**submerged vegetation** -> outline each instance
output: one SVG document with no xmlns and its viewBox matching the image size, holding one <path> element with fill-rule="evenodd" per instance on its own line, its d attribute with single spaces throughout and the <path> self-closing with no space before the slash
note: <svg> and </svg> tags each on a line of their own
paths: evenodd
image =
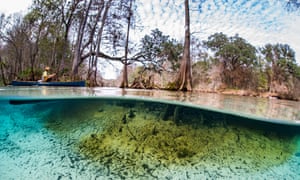
<svg viewBox="0 0 300 180">
<path fill-rule="evenodd" d="M 72 148 L 85 161 L 91 161 L 94 165 L 105 169 L 107 174 L 116 174 L 121 177 L 160 177 L 160 173 L 167 171 L 185 172 L 186 167 L 189 173 L 206 173 L 203 171 L 212 171 L 216 173 L 245 174 L 265 170 L 271 167 L 280 165 L 287 161 L 290 157 L 296 153 L 296 132 L 288 127 L 266 124 L 237 117 L 210 112 L 176 105 L 124 100 L 100 100 L 96 101 L 87 101 L 61 102 L 52 108 L 45 122 L 46 127 L 62 138 L 73 139 Z M 39 108 L 45 108 L 49 105 L 39 105 Z"/>
</svg>

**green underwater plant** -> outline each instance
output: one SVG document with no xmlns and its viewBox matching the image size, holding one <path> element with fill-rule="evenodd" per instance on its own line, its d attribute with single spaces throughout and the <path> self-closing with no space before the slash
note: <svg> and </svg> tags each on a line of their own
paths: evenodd
<svg viewBox="0 0 300 180">
<path fill-rule="evenodd" d="M 241 173 L 258 172 L 285 163 L 290 157 L 296 153 L 296 134 L 290 132 L 288 127 L 270 125 L 231 116 L 188 107 L 149 102 L 127 102 L 123 106 L 122 102 L 105 101 L 93 102 L 72 103 L 73 109 L 67 108 L 64 103 L 59 106 L 60 109 L 51 111 L 52 115 L 45 123 L 46 127 L 62 137 L 71 137 L 77 141 L 73 144 L 74 150 L 85 159 L 90 160 L 98 166 L 105 166 L 112 172 L 124 175 L 132 174 L 137 177 L 146 173 L 151 177 L 156 177 L 157 172 L 171 169 L 176 167 L 181 168 L 189 167 L 196 170 L 205 168 L 232 169 Z"/>
<path fill-rule="evenodd" d="M 107 127 L 103 132 L 82 138 L 79 143 L 78 150 L 82 156 L 86 157 L 100 164 L 108 164 L 117 170 L 121 170 L 121 167 L 126 167 L 126 171 L 140 173 L 147 171 L 143 166 L 161 168 L 163 169 L 172 166 L 190 166 L 194 167 L 209 166 L 230 167 L 235 166 L 239 171 L 250 172 L 259 171 L 270 167 L 279 165 L 287 161 L 295 151 L 295 137 L 291 135 L 286 135 L 280 132 L 270 132 L 266 130 L 258 128 L 257 129 L 245 126 L 222 122 L 223 118 L 218 122 L 214 122 L 204 123 L 209 120 L 198 114 L 199 120 L 199 124 L 195 123 L 196 113 L 178 112 L 186 110 L 183 108 L 173 108 L 172 118 L 162 119 L 157 119 L 157 113 L 149 113 L 142 109 L 144 108 L 140 106 L 135 108 L 135 117 L 130 120 L 126 124 L 122 123 L 111 122 L 113 124 Z M 184 119 L 179 119 L 181 113 L 185 114 Z M 170 109 L 170 107 L 165 107 L 161 110 Z M 114 107 L 105 109 L 112 111 Z M 158 115 L 160 118 L 165 116 Z M 106 112 L 109 114 L 113 112 Z M 121 120 L 114 120 L 121 122 Z"/>
</svg>

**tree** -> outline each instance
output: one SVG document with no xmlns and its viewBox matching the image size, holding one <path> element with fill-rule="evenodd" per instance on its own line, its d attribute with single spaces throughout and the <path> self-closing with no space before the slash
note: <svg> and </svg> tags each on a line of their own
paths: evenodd
<svg viewBox="0 0 300 180">
<path fill-rule="evenodd" d="M 39 71 L 41 62 L 41 53 L 40 48 L 47 43 L 42 43 L 42 40 L 46 40 L 49 34 L 50 30 L 49 26 L 48 21 L 44 14 L 39 11 L 35 9 L 29 12 L 24 18 L 19 15 L 15 16 L 11 19 L 12 25 L 9 25 L 4 28 L 5 30 L 1 33 L 1 37 L 5 42 L 4 50 L 5 48 L 6 52 L 6 56 L 3 57 L 4 61 L 9 58 L 9 63 L 6 63 L 10 70 L 11 76 L 8 76 L 9 80 L 15 79 L 16 78 L 26 80 L 36 80 L 40 78 L 38 71 Z M 50 46 L 46 48 L 51 49 Z"/>
<path fill-rule="evenodd" d="M 102 37 L 107 19 L 108 13 L 111 6 L 112 0 L 107 1 L 107 3 L 104 2 L 104 0 L 101 0 L 101 2 L 97 3 L 94 9 L 96 9 L 96 15 L 94 18 L 90 18 L 93 20 L 90 23 L 89 27 L 92 27 L 89 34 L 89 40 L 87 44 L 90 46 L 89 51 L 91 55 L 95 51 L 95 55 L 90 56 L 88 75 L 88 79 L 90 80 L 90 86 L 96 86 L 98 85 L 97 80 L 97 72 L 98 58 L 100 55 L 100 51 L 101 47 Z M 92 38 L 97 37 L 94 39 Z"/>
<path fill-rule="evenodd" d="M 254 47 L 245 40 L 237 35 L 228 38 L 227 36 L 221 33 L 217 33 L 210 36 L 205 44 L 210 48 L 215 51 L 215 55 L 219 58 L 219 60 L 223 67 L 222 72 L 222 81 L 227 85 L 233 88 L 256 88 L 255 82 L 252 82 L 254 76 L 253 71 L 254 66 L 255 68 L 257 61 L 256 52 L 256 48 Z"/>
<path fill-rule="evenodd" d="M 184 48 L 182 60 L 178 77 L 177 82 L 178 90 L 189 91 L 193 90 L 192 89 L 192 81 L 191 68 L 190 49 L 190 24 L 189 5 L 189 0 L 185 0 L 184 2 L 185 8 L 185 31 Z"/>
<path fill-rule="evenodd" d="M 79 12 L 77 35 L 76 42 L 76 46 L 74 54 L 72 73 L 74 77 L 78 74 L 78 69 L 81 64 L 88 58 L 93 59 L 93 69 L 98 69 L 97 68 L 97 59 L 102 58 L 115 61 L 123 62 L 124 57 L 115 57 L 114 55 L 120 53 L 120 47 L 124 48 L 124 43 L 122 44 L 125 38 L 123 25 L 125 16 L 121 15 L 127 10 L 124 7 L 124 3 L 128 2 L 127 0 L 117 1 L 108 0 L 108 1 L 101 0 L 102 3 L 91 1 L 84 3 L 83 10 Z M 98 18 L 94 18 L 94 14 L 99 14 L 99 21 L 91 20 Z M 109 50 L 108 55 L 104 52 Z M 102 46 L 106 47 L 101 49 L 101 45 Z M 94 5 L 89 3 L 94 2 Z M 98 12 L 94 12 L 95 9 Z M 97 71 L 93 71 L 96 73 Z"/>
<path fill-rule="evenodd" d="M 169 40 L 169 36 L 165 35 L 158 29 L 153 29 L 155 30 L 152 30 L 150 35 L 146 35 L 142 38 L 141 42 L 142 46 L 140 51 L 139 54 L 140 58 L 139 62 L 143 64 L 144 69 L 149 70 L 156 72 L 158 72 L 162 71 L 162 66 L 165 60 L 166 60 L 162 55 L 164 44 L 168 42 Z"/>
<path fill-rule="evenodd" d="M 159 56 L 164 59 L 164 60 L 169 62 L 172 65 L 169 67 L 163 69 L 166 71 L 178 71 L 178 70 L 180 66 L 180 59 L 182 55 L 183 49 L 183 48 L 182 44 L 178 42 L 174 39 L 171 39 L 164 43 L 163 46 L 162 50 Z"/>
<path fill-rule="evenodd" d="M 39 57 L 40 49 L 40 43 L 42 38 L 48 35 L 48 31 L 47 27 L 49 26 L 46 15 L 37 9 L 33 9 L 32 11 L 25 16 L 23 21 L 24 25 L 26 28 L 26 37 L 29 47 L 30 71 L 31 69 L 31 80 L 36 80 L 35 76 L 35 72 L 36 64 L 40 64 L 37 61 L 39 60 L 38 55 Z"/>
<path fill-rule="evenodd" d="M 60 66 L 66 62 L 66 57 L 69 57 L 70 52 L 69 43 L 64 41 L 69 41 L 65 38 L 64 31 L 61 27 L 63 27 L 61 22 L 60 5 L 67 2 L 59 0 L 52 1 L 46 0 L 34 0 L 30 10 L 25 16 L 21 19 L 22 25 L 18 27 L 23 33 L 23 38 L 25 38 L 27 48 L 22 48 L 21 50 L 23 53 L 22 57 L 31 61 L 26 62 L 26 66 L 30 65 L 31 80 L 35 80 L 40 78 L 40 72 L 44 67 L 48 65 L 52 67 L 52 69 L 57 71 L 57 75 L 61 71 Z M 71 2 L 67 3 L 71 5 Z"/>
<path fill-rule="evenodd" d="M 178 66 L 178 62 L 180 57 L 182 53 L 183 48 L 181 44 L 176 41 L 175 39 L 170 39 L 169 35 L 164 35 L 159 29 L 155 29 L 153 30 L 152 30 L 150 35 L 145 35 L 141 40 L 142 48 L 141 46 L 140 52 L 135 56 L 138 57 L 134 60 L 141 63 L 142 63 L 145 70 L 151 70 L 151 71 L 159 73 L 165 70 L 166 70 L 164 64 L 167 61 L 171 63 L 172 65 L 171 69 L 176 70 Z"/>
<path fill-rule="evenodd" d="M 127 88 L 128 86 L 128 74 L 127 70 L 128 64 L 128 56 L 129 44 L 129 40 L 130 28 L 133 14 L 132 9 L 133 0 L 129 0 L 129 5 L 127 13 L 127 21 L 128 19 L 127 26 L 127 31 L 126 35 L 125 50 L 124 61 L 122 61 L 123 65 L 123 72 L 122 81 L 120 87 L 123 88 Z"/>
<path fill-rule="evenodd" d="M 53 53 L 53 61 L 56 61 L 57 67 L 57 74 L 58 76 L 64 73 L 66 67 L 68 70 L 67 60 L 70 60 L 70 51 L 66 51 L 70 49 L 69 36 L 73 23 L 76 19 L 76 14 L 79 8 L 80 2 L 83 0 L 74 0 L 70 1 L 66 0 L 45 0 L 41 1 L 37 1 L 36 3 L 40 3 L 42 7 L 47 8 L 47 13 L 48 17 L 52 19 L 53 28 L 54 40 L 55 49 Z"/>
<path fill-rule="evenodd" d="M 177 42 L 175 39 L 170 39 L 169 35 L 165 35 L 158 29 L 152 30 L 150 35 L 145 35 L 141 40 L 141 46 L 140 50 L 136 55 L 131 58 L 131 62 L 137 62 L 138 64 L 142 64 L 142 66 L 139 66 L 139 70 L 138 73 L 139 77 L 136 77 L 135 81 L 131 87 L 133 86 L 136 88 L 153 88 L 153 85 L 151 85 L 151 77 L 156 73 L 161 74 L 162 72 L 169 71 L 173 72 L 177 70 L 179 66 L 179 59 L 182 53 L 183 49 L 182 44 Z"/>
<path fill-rule="evenodd" d="M 0 73 L 1 77 L 0 85 L 3 83 L 5 85 L 7 85 L 6 79 L 5 75 L 6 77 L 5 73 L 4 68 L 5 70 L 5 63 L 3 61 L 1 55 L 0 58 L 0 69 L 1 75 Z M 2 80 L 2 83 L 1 82 Z"/>
<path fill-rule="evenodd" d="M 74 57 L 72 67 L 72 79 L 77 79 L 79 65 L 82 63 L 81 58 L 84 48 L 84 37 L 85 33 L 84 33 L 86 30 L 87 22 L 89 15 L 92 3 L 92 0 L 89 1 L 85 0 L 81 7 L 82 8 L 78 15 L 79 17 L 79 24 L 77 34 L 75 47 L 74 52 Z"/>
<path fill-rule="evenodd" d="M 3 14 L 1 17 L 1 26 L 0 37 L 3 42 L 3 46 L 1 47 L 2 53 L 1 52 L 2 59 L 2 63 L 6 65 L 8 69 L 7 73 L 8 73 L 6 76 L 8 80 L 14 79 L 16 77 L 21 73 L 19 72 L 23 72 L 25 68 L 25 64 L 30 64 L 24 56 L 25 52 L 24 51 L 28 50 L 25 48 L 27 45 L 25 35 L 26 29 L 23 24 L 22 22 L 22 18 L 19 14 L 12 17 L 8 17 L 6 18 Z M 14 22 L 12 24 L 8 23 L 10 22 Z"/>
<path fill-rule="evenodd" d="M 268 77 L 269 85 L 269 90 L 271 91 L 275 91 L 275 84 L 285 84 L 289 82 L 290 82 L 292 77 L 297 77 L 297 68 L 294 50 L 290 48 L 290 46 L 286 44 L 277 44 L 273 45 L 271 44 L 267 44 L 262 48 L 260 49 L 262 54 L 265 56 L 266 64 L 266 72 L 269 78 Z"/>
</svg>

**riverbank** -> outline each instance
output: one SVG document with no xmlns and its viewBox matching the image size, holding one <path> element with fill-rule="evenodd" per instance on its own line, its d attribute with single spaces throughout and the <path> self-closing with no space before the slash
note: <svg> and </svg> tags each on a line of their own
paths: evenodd
<svg viewBox="0 0 300 180">
<path fill-rule="evenodd" d="M 193 92 L 206 93 L 214 93 L 228 95 L 247 96 L 254 97 L 258 97 L 274 99 L 279 99 L 296 101 L 300 101 L 300 91 L 298 92 L 291 92 L 282 86 L 277 85 L 275 89 L 276 89 L 276 92 L 265 92 L 267 91 L 259 92 L 251 90 L 235 89 L 231 89 L 222 87 L 222 83 L 220 82 L 216 82 L 214 83 L 207 84 L 205 83 L 195 84 L 193 88 Z M 151 88 L 147 88 L 147 86 L 135 86 L 131 89 L 151 89 L 170 90 L 174 87 L 172 86 L 171 86 L 163 80 L 161 80 L 161 78 L 154 76 L 153 81 Z M 121 80 L 120 79 L 114 80 L 107 80 L 103 79 L 103 86 L 108 87 L 119 87 L 118 85 Z M 169 80 L 173 77 L 171 76 L 164 78 Z M 211 84 L 215 84 L 214 86 Z"/>
<path fill-rule="evenodd" d="M 215 93 L 217 93 L 227 95 L 236 95 L 243 96 L 260 97 L 265 98 L 278 99 L 291 100 L 296 101 L 300 101 L 300 98 L 298 97 L 293 97 L 292 95 L 284 93 L 280 94 L 282 93 L 266 92 L 258 92 L 247 90 L 242 90 L 226 89 L 227 90 L 222 90 Z"/>
<path fill-rule="evenodd" d="M 258 92 L 247 90 L 240 90 L 230 89 L 226 89 L 224 90 L 211 91 L 209 90 L 193 90 L 193 92 L 206 93 L 213 93 L 227 95 L 245 96 L 256 97 L 266 98 L 273 99 L 279 99 L 296 101 L 300 101 L 300 97 L 292 97 L 291 95 L 287 94 L 283 94 L 271 92 Z"/>
</svg>

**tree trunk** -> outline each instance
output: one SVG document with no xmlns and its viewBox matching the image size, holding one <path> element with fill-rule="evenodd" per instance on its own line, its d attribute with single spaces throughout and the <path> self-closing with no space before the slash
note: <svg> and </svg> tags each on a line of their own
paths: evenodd
<svg viewBox="0 0 300 180">
<path fill-rule="evenodd" d="M 3 64 L 2 59 L 0 55 L 0 68 L 2 81 L 4 85 L 7 85 L 4 71 L 4 62 Z"/>
<path fill-rule="evenodd" d="M 126 65 L 127 61 L 128 60 L 125 60 L 123 68 L 122 81 L 120 87 L 121 88 L 128 88 L 128 76 L 127 63 Z M 127 54 L 126 52 L 125 54 Z"/>
<path fill-rule="evenodd" d="M 128 88 L 128 75 L 127 68 L 128 62 L 127 64 L 128 52 L 129 37 L 130 31 L 131 20 L 132 12 L 131 10 L 132 6 L 132 0 L 130 0 L 129 11 L 128 17 L 127 32 L 126 36 L 125 51 L 125 55 L 124 59 L 125 57 L 123 64 L 124 64 L 123 73 L 122 81 L 120 87 L 121 88 Z"/>
<path fill-rule="evenodd" d="M 64 12 L 65 6 L 63 5 L 61 5 L 62 12 L 61 17 L 62 15 L 62 26 L 64 26 L 64 32 L 62 46 L 63 51 L 62 52 L 62 56 L 60 62 L 58 66 L 57 75 L 58 78 L 59 74 L 64 72 L 65 65 L 65 61 L 67 57 L 67 54 L 65 50 L 69 48 L 69 46 L 68 39 L 72 23 L 74 19 L 75 10 L 80 2 L 80 0 L 75 0 L 77 1 L 72 1 L 72 3 L 69 9 L 67 11 L 65 16 Z"/>
<path fill-rule="evenodd" d="M 75 53 L 73 62 L 72 67 L 72 78 L 73 80 L 78 78 L 78 74 L 79 66 L 81 62 L 81 47 L 83 39 L 84 33 L 84 32 L 86 25 L 89 13 L 90 8 L 91 6 L 92 0 L 90 0 L 88 6 L 83 14 L 81 18 L 79 29 L 77 33 L 77 39 L 75 49 Z M 85 3 L 86 5 L 86 2 Z"/>
<path fill-rule="evenodd" d="M 89 80 L 90 80 L 90 86 L 94 87 L 97 86 L 98 86 L 97 77 L 98 70 L 97 66 L 98 62 L 98 53 L 99 55 L 98 49 L 100 52 L 100 43 L 99 46 L 95 46 L 92 44 L 93 40 L 94 35 L 95 37 L 96 29 L 97 25 L 100 20 L 102 12 L 103 12 L 104 9 L 104 13 L 103 18 L 106 18 L 108 11 L 108 10 L 110 6 L 110 2 L 107 3 L 109 3 L 106 8 L 105 7 L 105 3 L 104 0 L 102 0 L 100 4 L 99 2 L 98 9 L 97 7 L 98 10 L 96 18 L 96 20 L 91 31 L 91 33 L 89 39 L 89 43 L 90 43 L 92 47 L 90 48 L 90 52 L 92 52 L 92 50 L 96 51 L 97 53 L 96 57 L 93 58 L 92 65 L 92 75 Z M 100 31 L 103 31 L 104 21 L 101 26 Z M 98 37 L 101 41 L 102 32 L 100 37 L 98 36 Z M 98 34 L 99 35 L 99 31 Z"/>
<path fill-rule="evenodd" d="M 30 63 L 31 79 L 29 79 L 33 81 L 37 80 L 35 78 L 35 65 L 38 63 L 36 62 L 39 49 L 39 42 L 41 30 L 39 30 L 39 33 L 37 38 L 33 45 L 31 46 L 34 46 L 30 48 Z"/>
<path fill-rule="evenodd" d="M 192 89 L 192 80 L 191 69 L 190 50 L 190 26 L 189 7 L 189 0 L 185 0 L 185 32 L 184 49 L 181 66 L 180 65 L 180 70 L 177 81 L 178 85 L 177 83 L 178 90 L 185 91 L 191 91 Z"/>
</svg>

